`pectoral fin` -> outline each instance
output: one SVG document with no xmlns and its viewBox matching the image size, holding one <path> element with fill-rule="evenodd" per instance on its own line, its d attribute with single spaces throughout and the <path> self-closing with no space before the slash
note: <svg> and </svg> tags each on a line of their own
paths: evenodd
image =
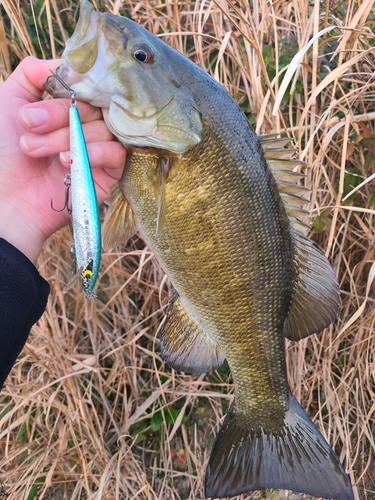
<svg viewBox="0 0 375 500">
<path fill-rule="evenodd" d="M 137 223 L 135 215 L 129 203 L 117 185 L 116 185 L 107 203 L 109 207 L 106 213 L 103 224 L 103 248 L 110 248 L 125 245 L 129 238 L 137 232 Z"/>
<path fill-rule="evenodd" d="M 168 171 L 169 167 L 169 158 L 161 157 L 158 162 L 159 164 L 159 175 L 158 198 L 158 206 L 157 219 L 156 234 L 158 235 L 162 232 L 164 228 L 165 218 L 166 205 L 165 200 L 165 188 L 166 178 L 165 171 L 169 172 Z"/>
<path fill-rule="evenodd" d="M 321 331 L 332 323 L 337 316 L 341 301 L 338 281 L 328 260 L 313 244 L 311 240 L 299 231 L 293 230 L 295 245 L 295 275 L 291 307 L 285 324 L 284 331 L 285 336 L 292 340 L 299 340 L 313 334 Z"/>
<path fill-rule="evenodd" d="M 182 303 L 179 295 L 173 290 L 169 302 L 166 320 L 162 328 L 161 335 L 161 353 L 164 360 L 173 368 L 184 372 L 195 373 L 205 373 L 217 369 L 223 364 L 225 357 L 217 343 L 209 337 L 199 324 L 189 315 Z"/>
</svg>

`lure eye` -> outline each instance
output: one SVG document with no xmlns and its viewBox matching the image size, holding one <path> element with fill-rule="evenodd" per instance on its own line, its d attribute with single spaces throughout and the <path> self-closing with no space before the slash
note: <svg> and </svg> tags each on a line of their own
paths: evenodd
<svg viewBox="0 0 375 500">
<path fill-rule="evenodd" d="M 147 45 L 143 45 L 141 46 L 137 46 L 132 49 L 131 54 L 133 58 L 139 62 L 147 64 L 153 63 L 154 60 L 154 56 L 153 52 L 150 47 L 146 46 Z"/>
<path fill-rule="evenodd" d="M 90 279 L 91 277 L 92 279 L 93 273 L 91 270 L 87 269 L 83 272 L 83 277 L 86 278 Z"/>
</svg>

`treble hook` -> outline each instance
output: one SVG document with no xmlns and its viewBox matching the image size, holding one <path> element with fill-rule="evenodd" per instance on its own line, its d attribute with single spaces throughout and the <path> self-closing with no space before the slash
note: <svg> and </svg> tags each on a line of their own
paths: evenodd
<svg viewBox="0 0 375 500">
<path fill-rule="evenodd" d="M 50 69 L 51 75 L 47 76 L 46 82 L 46 86 L 48 91 L 53 94 L 53 90 L 50 85 L 50 81 L 54 79 L 55 79 L 68 91 L 70 95 L 71 101 L 70 105 L 72 106 L 76 106 L 75 95 L 76 97 L 76 92 L 67 85 L 62 79 L 62 78 L 55 73 L 51 70 Z M 59 69 L 58 67 L 57 70 Z"/>
<path fill-rule="evenodd" d="M 71 185 L 71 176 L 69 173 L 65 175 L 64 180 L 64 184 L 66 187 L 65 194 L 65 198 L 64 205 L 62 209 L 55 209 L 53 205 L 53 201 L 51 197 L 51 208 L 56 212 L 61 212 L 66 209 L 69 214 L 73 213 L 72 212 L 72 208 L 68 206 L 69 202 L 69 193 Z"/>
</svg>

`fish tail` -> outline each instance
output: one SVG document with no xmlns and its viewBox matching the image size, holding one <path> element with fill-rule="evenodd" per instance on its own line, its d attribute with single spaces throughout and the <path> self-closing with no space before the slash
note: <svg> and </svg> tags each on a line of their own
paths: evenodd
<svg viewBox="0 0 375 500">
<path fill-rule="evenodd" d="M 349 478 L 334 452 L 301 407 L 294 397 L 290 395 L 289 408 L 285 414 L 283 426 L 277 430 L 268 431 L 260 427 L 256 429 L 244 415 L 236 413 L 235 403 L 231 406 L 214 444 L 206 474 L 206 497 L 213 498 L 231 497 L 255 490 L 263 490 L 269 488 L 286 489 L 332 500 L 353 500 L 353 492 Z"/>
</svg>

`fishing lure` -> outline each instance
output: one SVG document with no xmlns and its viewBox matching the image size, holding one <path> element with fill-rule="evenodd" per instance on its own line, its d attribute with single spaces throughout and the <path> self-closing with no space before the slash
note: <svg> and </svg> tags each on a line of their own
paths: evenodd
<svg viewBox="0 0 375 500">
<path fill-rule="evenodd" d="M 58 75 L 52 72 L 52 76 L 58 80 L 68 91 L 71 99 L 69 113 L 70 135 L 70 156 L 71 172 L 65 177 L 64 182 L 66 189 L 65 202 L 64 206 L 72 215 L 74 245 L 70 248 L 76 263 L 74 267 L 79 270 L 68 283 L 64 289 L 69 289 L 79 277 L 80 278 L 87 298 L 91 299 L 96 297 L 93 291 L 99 272 L 101 257 L 101 231 L 99 210 L 95 188 L 80 118 L 75 99 L 75 91 L 68 87 Z M 69 188 L 71 192 L 71 210 L 68 206 Z M 49 82 L 47 78 L 47 86 Z"/>
</svg>

